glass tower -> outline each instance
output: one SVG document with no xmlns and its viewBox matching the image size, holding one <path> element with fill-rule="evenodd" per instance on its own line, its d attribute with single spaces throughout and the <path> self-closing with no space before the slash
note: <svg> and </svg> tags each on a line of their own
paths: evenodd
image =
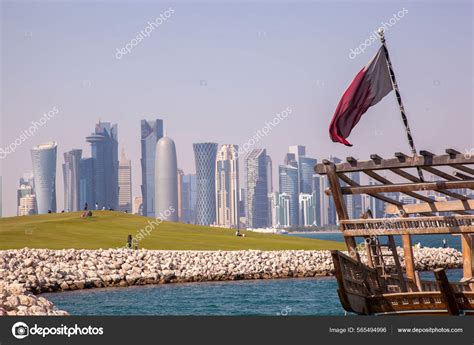
<svg viewBox="0 0 474 345">
<path fill-rule="evenodd" d="M 81 209 L 80 200 L 80 165 L 82 150 L 78 149 L 75 149 L 64 153 L 64 162 L 62 166 L 63 170 L 64 186 L 64 210 L 68 212 L 78 211 Z"/>
<path fill-rule="evenodd" d="M 253 149 L 247 157 L 246 161 L 247 179 L 247 207 L 248 213 L 247 224 L 249 228 L 263 228 L 267 227 L 269 218 L 268 213 L 269 208 L 268 205 L 268 190 L 269 186 L 267 173 L 268 173 L 267 157 L 265 149 Z"/>
<path fill-rule="evenodd" d="M 279 183 L 280 193 L 288 195 L 290 199 L 290 225 L 299 225 L 299 187 L 298 168 L 294 166 L 288 165 L 279 165 Z"/>
<path fill-rule="evenodd" d="M 118 142 L 117 125 L 104 122 L 99 122 L 95 128 L 95 132 L 85 139 L 91 144 L 91 155 L 95 160 L 95 200 L 100 210 L 102 207 L 111 208 L 115 210 L 118 208 Z"/>
<path fill-rule="evenodd" d="M 153 121 L 141 120 L 141 157 L 142 179 L 141 189 L 143 201 L 142 208 L 143 206 L 143 215 L 149 217 L 155 217 L 155 167 L 156 145 L 159 139 L 163 138 L 163 120 L 157 119 Z"/>
<path fill-rule="evenodd" d="M 207 143 L 197 143 L 193 144 L 193 148 L 195 157 L 197 187 L 196 208 L 196 224 L 205 225 L 214 224 L 216 216 L 215 193 L 215 167 L 218 145 L 217 143 Z"/>
<path fill-rule="evenodd" d="M 31 151 L 32 164 L 33 166 L 34 182 L 37 204 L 38 214 L 45 214 L 49 212 L 56 212 L 56 188 L 55 184 L 56 180 L 56 170 L 57 148 L 56 142 L 49 142 L 51 143 L 42 144 L 34 147 Z"/>
</svg>

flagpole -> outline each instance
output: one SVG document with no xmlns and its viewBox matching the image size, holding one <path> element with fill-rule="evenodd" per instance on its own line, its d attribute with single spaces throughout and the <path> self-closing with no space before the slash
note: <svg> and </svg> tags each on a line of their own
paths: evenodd
<svg viewBox="0 0 474 345">
<path fill-rule="evenodd" d="M 386 58 L 387 65 L 392 83 L 392 87 L 395 93 L 398 103 L 401 115 L 405 128 L 409 144 L 414 158 L 417 156 L 417 152 L 408 122 L 403 104 L 391 62 L 387 47 L 385 41 L 384 32 L 384 28 L 379 28 L 378 32 L 381 42 Z M 424 181 L 423 173 L 420 167 L 417 167 L 419 178 L 421 182 L 425 182 Z"/>
</svg>

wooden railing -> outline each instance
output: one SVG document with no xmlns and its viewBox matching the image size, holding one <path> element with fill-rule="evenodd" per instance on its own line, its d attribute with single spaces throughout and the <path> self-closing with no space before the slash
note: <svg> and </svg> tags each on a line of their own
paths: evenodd
<svg viewBox="0 0 474 345">
<path fill-rule="evenodd" d="M 457 216 L 448 216 L 416 217 L 373 219 L 340 220 L 340 224 L 345 236 L 363 236 L 386 235 L 409 234 L 426 234 L 449 233 L 474 233 L 474 215 L 461 215 Z"/>
<path fill-rule="evenodd" d="M 376 296 L 371 296 L 367 298 L 367 302 L 370 306 L 370 310 L 374 313 L 406 312 L 413 311 L 426 311 L 445 310 L 447 307 L 440 292 L 414 292 L 409 294 L 398 293 L 396 294 L 387 294 Z M 460 309 L 464 311 L 474 311 L 474 292 L 459 292 L 455 294 L 456 301 Z"/>
</svg>

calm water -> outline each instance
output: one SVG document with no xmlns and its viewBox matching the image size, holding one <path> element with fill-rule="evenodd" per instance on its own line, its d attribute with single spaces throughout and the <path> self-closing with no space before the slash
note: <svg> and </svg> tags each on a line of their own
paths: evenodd
<svg viewBox="0 0 474 345">
<path fill-rule="evenodd" d="M 340 305 L 336 290 L 338 285 L 333 277 L 322 277 L 324 278 L 263 280 L 224 282 L 194 283 L 154 285 L 135 287 L 96 289 L 44 294 L 50 300 L 58 307 L 67 311 L 74 315 L 227 315 L 231 316 L 246 315 L 344 315 L 344 311 Z M 462 275 L 462 270 L 452 270 L 447 273 L 450 280 L 459 280 Z M 432 273 L 422 273 L 423 279 L 433 279 Z"/>
<path fill-rule="evenodd" d="M 447 246 L 454 248 L 461 251 L 461 241 L 459 236 L 453 235 L 412 235 L 412 243 L 414 244 L 420 242 L 422 246 L 427 247 L 443 247 L 443 238 L 447 239 Z M 343 235 L 339 232 L 334 233 L 321 233 L 299 234 L 291 234 L 287 236 L 295 236 L 327 240 L 338 241 L 343 241 Z M 400 236 L 396 236 L 395 238 L 397 246 L 401 246 L 401 241 Z M 357 243 L 364 241 L 362 238 L 358 238 Z"/>
</svg>

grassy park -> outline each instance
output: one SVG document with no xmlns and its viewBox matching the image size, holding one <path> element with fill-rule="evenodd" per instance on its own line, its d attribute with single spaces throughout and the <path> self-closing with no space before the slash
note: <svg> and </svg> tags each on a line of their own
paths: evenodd
<svg viewBox="0 0 474 345">
<path fill-rule="evenodd" d="M 141 229 L 145 228 L 153 219 L 140 216 L 110 211 L 93 211 L 93 217 L 81 218 L 81 212 L 63 213 L 29 216 L 0 218 L 0 249 L 39 248 L 59 249 L 72 248 L 93 249 L 123 247 L 129 233 L 135 238 Z M 169 222 L 162 222 L 139 241 L 139 248 L 169 250 L 241 250 L 248 249 L 271 250 L 285 250 L 296 249 L 317 250 L 344 249 L 343 244 L 338 242 L 311 239 L 280 235 L 266 234 L 244 231 L 245 237 L 235 237 L 235 230 Z"/>
</svg>

